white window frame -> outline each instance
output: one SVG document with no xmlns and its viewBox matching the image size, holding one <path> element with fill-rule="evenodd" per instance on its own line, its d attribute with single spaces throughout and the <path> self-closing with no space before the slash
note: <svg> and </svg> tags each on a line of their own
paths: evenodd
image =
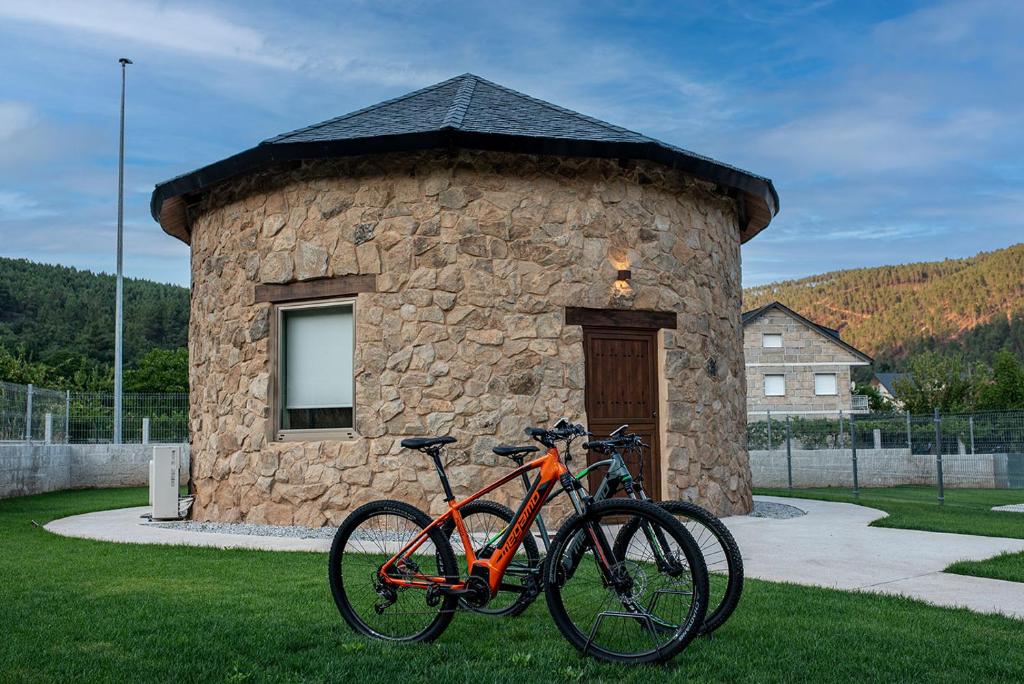
<svg viewBox="0 0 1024 684">
<path fill-rule="evenodd" d="M 271 361 L 271 376 L 273 380 L 270 409 L 274 440 L 279 442 L 300 441 L 347 441 L 357 439 L 358 435 L 355 429 L 358 406 L 356 398 L 355 359 L 358 314 L 355 296 L 311 301 L 282 302 L 275 304 L 272 318 L 273 326 L 271 343 L 274 355 Z M 353 390 L 352 405 L 353 428 L 285 429 L 281 428 L 284 395 L 285 333 L 284 318 L 286 313 L 292 311 L 317 308 L 333 308 L 343 306 L 351 307 L 353 336 L 352 345 Z"/>
<path fill-rule="evenodd" d="M 814 390 L 815 396 L 838 396 L 838 374 L 833 372 L 834 373 L 814 373 Z M 831 377 L 833 384 L 833 392 L 819 392 L 818 377 Z"/>
<path fill-rule="evenodd" d="M 779 349 L 783 348 L 783 337 L 782 333 L 762 333 L 762 348 L 775 349 Z M 767 344 L 769 338 L 773 339 L 778 338 L 779 345 Z"/>
<path fill-rule="evenodd" d="M 769 397 L 782 397 L 786 396 L 786 391 L 785 374 L 765 374 L 763 384 L 764 396 Z M 782 383 L 782 389 L 781 393 L 769 393 L 768 380 L 770 378 L 780 378 Z"/>
</svg>

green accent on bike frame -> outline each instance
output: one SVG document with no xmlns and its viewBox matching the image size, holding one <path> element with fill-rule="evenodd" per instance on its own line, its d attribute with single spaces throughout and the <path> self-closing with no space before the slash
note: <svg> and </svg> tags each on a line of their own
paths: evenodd
<svg viewBox="0 0 1024 684">
<path fill-rule="evenodd" d="M 592 464 L 594 465 L 589 466 L 578 473 L 574 477 L 576 480 L 580 480 L 588 474 L 597 464 Z"/>
</svg>

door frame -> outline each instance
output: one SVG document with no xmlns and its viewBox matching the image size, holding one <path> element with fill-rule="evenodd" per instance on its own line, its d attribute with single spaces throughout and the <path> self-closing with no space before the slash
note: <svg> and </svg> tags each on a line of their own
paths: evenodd
<svg viewBox="0 0 1024 684">
<path fill-rule="evenodd" d="M 576 307 L 565 307 L 565 325 L 578 325 L 582 327 L 583 336 L 581 342 L 584 354 L 584 408 L 587 404 L 587 388 L 590 384 L 590 369 L 586 359 L 588 331 L 608 331 L 648 333 L 653 338 L 652 371 L 652 380 L 654 388 L 656 411 L 652 433 L 652 458 L 650 480 L 646 484 L 649 495 L 658 501 L 662 498 L 668 473 L 667 460 L 660 447 L 665 443 L 665 436 L 667 411 L 666 382 L 664 376 L 664 341 L 661 334 L 662 329 L 673 330 L 677 328 L 677 313 L 667 311 L 602 309 Z M 588 422 L 592 419 L 588 412 Z"/>
</svg>

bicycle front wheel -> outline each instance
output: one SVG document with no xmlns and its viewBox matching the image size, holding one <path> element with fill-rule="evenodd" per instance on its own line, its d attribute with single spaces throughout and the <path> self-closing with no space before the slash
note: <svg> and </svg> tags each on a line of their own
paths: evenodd
<svg viewBox="0 0 1024 684">
<path fill-rule="evenodd" d="M 743 587 L 744 575 L 742 557 L 734 538 L 724 524 L 711 513 L 697 504 L 681 501 L 663 501 L 656 504 L 674 515 L 686 528 L 700 548 L 709 576 L 709 606 L 700 634 L 706 636 L 724 624 L 732 614 L 739 602 Z M 624 527 L 616 541 L 617 552 L 621 553 L 623 547 L 636 532 L 634 525 L 630 523 Z"/>
<path fill-rule="evenodd" d="M 708 578 L 702 555 L 691 535 L 673 516 L 651 503 L 625 499 L 614 499 L 593 503 L 584 514 L 571 517 L 562 527 L 553 542 L 545 566 L 545 592 L 548 606 L 556 625 L 569 642 L 583 653 L 610 662 L 637 664 L 663 662 L 675 656 L 699 633 L 707 608 Z M 639 531 L 616 550 L 614 543 L 625 523 Z"/>
</svg>

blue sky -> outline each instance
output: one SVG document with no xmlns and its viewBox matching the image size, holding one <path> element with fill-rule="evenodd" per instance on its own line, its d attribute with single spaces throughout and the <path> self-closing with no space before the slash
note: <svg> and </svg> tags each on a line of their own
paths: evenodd
<svg viewBox="0 0 1024 684">
<path fill-rule="evenodd" d="M 118 57 L 130 56 L 126 185 L 126 272 L 130 275 L 188 284 L 188 247 L 164 234 L 148 215 L 148 197 L 155 183 L 249 147 L 264 138 L 364 106 L 466 71 L 773 178 L 781 195 L 782 212 L 768 229 L 743 248 L 744 283 L 749 285 L 843 268 L 963 256 L 1020 242 L 1024 199 L 1024 40 L 1024 1 L 872 2 L 503 2 L 204 2 L 0 0 L 0 254 L 112 271 L 116 201 Z"/>
</svg>

